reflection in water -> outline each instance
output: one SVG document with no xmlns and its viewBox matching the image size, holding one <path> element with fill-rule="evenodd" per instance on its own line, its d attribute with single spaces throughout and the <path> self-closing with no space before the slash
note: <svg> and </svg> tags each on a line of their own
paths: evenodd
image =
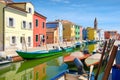
<svg viewBox="0 0 120 80">
<path fill-rule="evenodd" d="M 61 66 L 59 65 L 62 65 L 64 63 L 63 58 L 64 57 L 59 57 L 57 58 L 56 58 L 52 60 L 49 62 L 46 63 L 50 66 L 51 65 Z"/>
<path fill-rule="evenodd" d="M 90 53 L 92 53 L 94 49 L 95 50 L 97 48 L 97 44 L 90 44 L 89 46 L 88 44 L 88 49 Z"/>
<path fill-rule="evenodd" d="M 68 66 L 63 62 L 63 57 L 61 53 L 60 55 L 52 56 L 53 57 L 44 58 L 33 60 L 23 61 L 15 63 L 10 63 L 6 65 L 2 66 L 0 64 L 0 80 L 49 80 L 56 75 L 61 72 L 67 69 Z M 87 47 L 91 53 L 95 48 L 96 50 L 97 44 L 90 44 L 92 45 L 88 45 Z"/>
<path fill-rule="evenodd" d="M 33 72 L 34 70 L 34 80 L 43 80 L 46 76 L 46 63 L 44 63 L 39 65 L 35 67 L 34 66 Z"/>
<path fill-rule="evenodd" d="M 39 65 L 38 65 L 32 68 L 24 70 L 23 72 L 19 72 L 22 74 L 23 73 L 25 74 L 21 75 L 21 80 L 43 80 L 43 79 L 46 75 L 46 63 L 44 63 Z M 16 80 L 17 80 L 17 79 L 16 78 Z"/>
<path fill-rule="evenodd" d="M 5 67 L 4 65 L 1 71 L 0 69 L 0 80 L 49 80 L 54 76 L 60 72 L 67 69 L 67 66 L 64 62 L 63 64 L 63 60 L 62 58 L 64 57 L 60 57 L 47 61 L 45 59 L 33 60 L 27 61 L 23 61 L 15 63 L 10 63 L 9 66 Z M 1 69 L 1 65 L 0 67 Z"/>
</svg>

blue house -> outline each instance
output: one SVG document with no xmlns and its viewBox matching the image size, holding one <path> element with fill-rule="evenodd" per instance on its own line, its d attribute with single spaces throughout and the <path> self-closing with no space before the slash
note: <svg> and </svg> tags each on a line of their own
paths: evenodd
<svg viewBox="0 0 120 80">
<path fill-rule="evenodd" d="M 83 28 L 82 32 L 83 36 L 83 40 L 87 40 L 88 38 L 88 34 L 87 36 L 88 32 L 87 34 L 87 29 Z"/>
</svg>

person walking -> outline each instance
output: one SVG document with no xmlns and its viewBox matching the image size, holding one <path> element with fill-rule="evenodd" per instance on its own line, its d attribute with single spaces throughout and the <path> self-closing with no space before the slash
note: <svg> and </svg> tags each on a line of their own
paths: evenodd
<svg viewBox="0 0 120 80">
<path fill-rule="evenodd" d="M 45 39 L 43 37 L 42 42 L 44 46 L 45 43 Z"/>
</svg>

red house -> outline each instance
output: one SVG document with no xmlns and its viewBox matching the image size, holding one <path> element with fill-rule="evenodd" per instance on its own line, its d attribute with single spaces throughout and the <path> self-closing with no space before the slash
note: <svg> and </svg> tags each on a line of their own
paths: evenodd
<svg viewBox="0 0 120 80">
<path fill-rule="evenodd" d="M 34 25 L 33 30 L 33 47 L 42 46 L 40 45 L 46 44 L 46 17 L 42 15 L 37 12 L 34 12 L 33 19 L 33 27 Z"/>
<path fill-rule="evenodd" d="M 105 31 L 104 35 L 105 37 L 105 39 L 116 39 L 117 35 L 117 31 Z"/>
</svg>

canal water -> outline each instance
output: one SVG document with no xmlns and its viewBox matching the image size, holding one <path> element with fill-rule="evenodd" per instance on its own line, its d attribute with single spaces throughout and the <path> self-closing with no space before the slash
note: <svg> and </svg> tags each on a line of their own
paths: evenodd
<svg viewBox="0 0 120 80">
<path fill-rule="evenodd" d="M 49 80 L 59 73 L 67 69 L 68 67 L 69 66 L 65 63 L 64 63 L 63 59 L 64 55 L 62 54 L 54 56 L 52 56 L 47 58 L 43 58 L 34 60 L 28 60 L 19 62 L 11 63 L 3 65 L 0 65 L 0 80 Z M 97 44 L 91 44 L 93 45 L 89 45 L 86 47 L 90 50 L 88 51 L 93 51 L 96 45 Z"/>
</svg>

